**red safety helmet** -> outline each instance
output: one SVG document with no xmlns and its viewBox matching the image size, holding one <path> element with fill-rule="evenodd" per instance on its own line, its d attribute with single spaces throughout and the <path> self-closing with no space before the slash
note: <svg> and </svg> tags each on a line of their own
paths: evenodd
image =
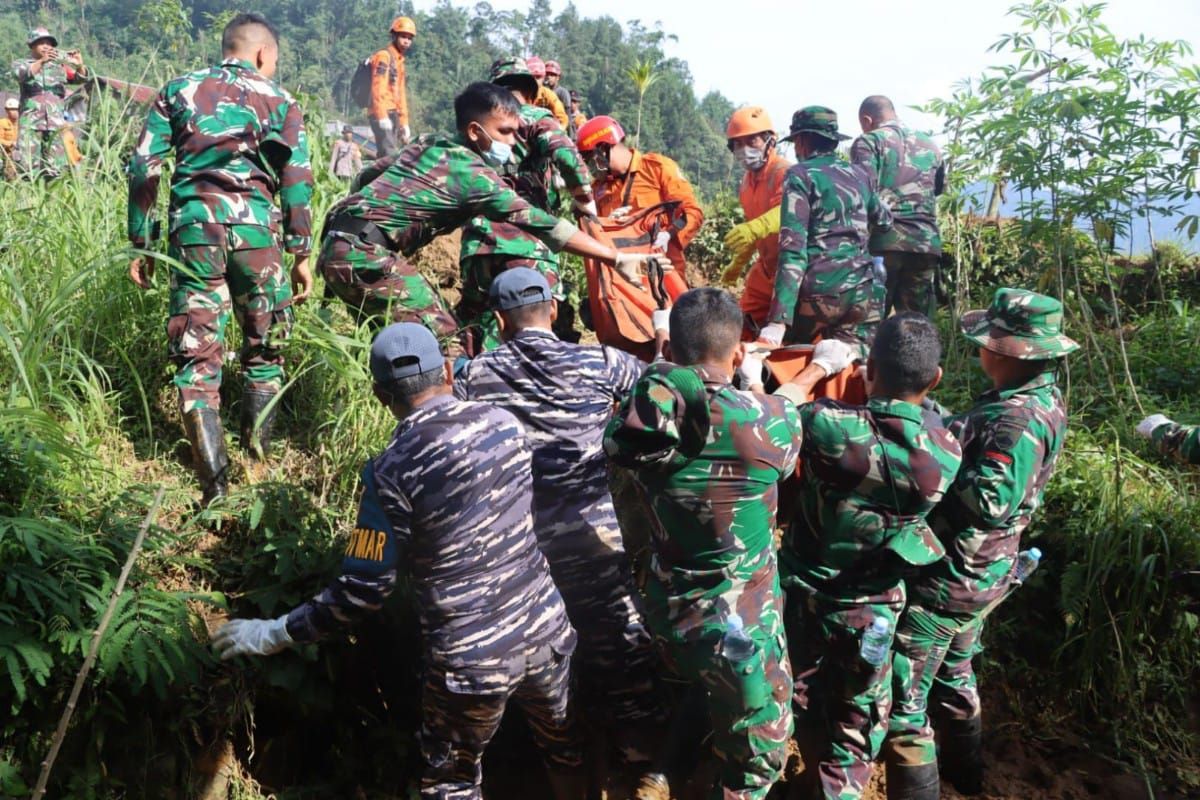
<svg viewBox="0 0 1200 800">
<path fill-rule="evenodd" d="M 562 73 L 561 66 L 557 61 L 551 60 L 547 60 L 545 63 L 545 75 L 553 75 L 561 77 Z"/>
<path fill-rule="evenodd" d="M 535 56 L 531 56 L 525 59 L 526 65 L 533 76 L 540 81 L 545 77 L 546 71 L 546 65 L 541 58 Z"/>
<path fill-rule="evenodd" d="M 611 146 L 619 144 L 625 137 L 625 133 L 622 127 L 613 117 L 602 115 L 589 120 L 577 130 L 577 146 L 580 152 L 588 152 L 594 149 L 599 145 L 606 144 Z"/>
</svg>

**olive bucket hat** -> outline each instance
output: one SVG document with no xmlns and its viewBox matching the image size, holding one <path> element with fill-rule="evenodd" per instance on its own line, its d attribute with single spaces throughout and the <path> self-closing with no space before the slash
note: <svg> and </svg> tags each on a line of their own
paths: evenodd
<svg viewBox="0 0 1200 800">
<path fill-rule="evenodd" d="M 831 108 L 820 106 L 808 106 L 797 111 L 793 114 L 788 135 L 784 139 L 789 140 L 794 139 L 798 134 L 807 132 L 817 134 L 831 140 L 840 141 L 848 140 L 850 137 L 839 132 L 837 114 Z"/>
<path fill-rule="evenodd" d="M 1062 333 L 1063 311 L 1061 302 L 1054 298 L 1028 290 L 1008 288 L 999 288 L 987 309 L 970 311 L 963 315 L 960 324 L 961 330 L 968 340 L 995 353 L 1023 360 L 1036 360 L 1060 358 L 1078 349 L 1079 344 Z"/>
</svg>

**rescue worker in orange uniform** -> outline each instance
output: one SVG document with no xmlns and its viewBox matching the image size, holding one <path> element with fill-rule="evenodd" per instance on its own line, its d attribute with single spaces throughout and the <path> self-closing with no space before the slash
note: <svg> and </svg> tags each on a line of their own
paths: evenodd
<svg viewBox="0 0 1200 800">
<path fill-rule="evenodd" d="M 543 83 L 546 75 L 546 64 L 542 59 L 536 56 L 532 56 L 526 59 L 526 65 L 530 72 L 539 84 L 537 97 L 533 105 L 550 110 L 564 131 L 568 130 L 570 121 L 565 108 L 554 90 Z"/>
<path fill-rule="evenodd" d="M 15 179 L 16 171 L 14 153 L 19 127 L 19 100 L 15 97 L 10 97 L 4 103 L 5 116 L 0 116 L 0 167 L 6 180 Z"/>
<path fill-rule="evenodd" d="M 705 218 L 692 187 L 674 160 L 661 154 L 641 152 L 624 145 L 625 132 L 613 117 L 601 115 L 588 120 L 577 132 L 577 146 L 593 176 L 593 191 L 600 216 L 618 218 L 663 202 L 676 201 L 680 203 L 675 230 L 660 232 L 656 247 L 665 253 L 680 276 L 685 272 L 684 250 L 698 232 Z"/>
<path fill-rule="evenodd" d="M 725 237 L 725 245 L 734 258 L 722 274 L 722 284 L 732 286 L 740 279 L 751 257 L 758 255 L 747 276 L 739 305 L 753 324 L 751 332 L 755 333 L 766 323 L 773 293 L 779 249 L 779 214 L 785 178 L 791 163 L 776 151 L 776 133 L 766 111 L 756 105 L 736 110 L 727 124 L 727 145 L 745 171 L 738 194 L 746 221 L 733 227 Z"/>
<path fill-rule="evenodd" d="M 376 142 L 376 156 L 381 158 L 397 151 L 399 145 L 407 144 L 411 137 L 406 92 L 405 60 L 416 34 L 416 26 L 411 18 L 401 16 L 394 19 L 390 27 L 391 42 L 388 47 L 378 51 L 371 58 L 371 87 L 368 114 Z"/>
</svg>

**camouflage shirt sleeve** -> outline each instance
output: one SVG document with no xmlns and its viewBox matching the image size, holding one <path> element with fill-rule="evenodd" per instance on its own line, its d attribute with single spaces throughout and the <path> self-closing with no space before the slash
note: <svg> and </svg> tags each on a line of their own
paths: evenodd
<svg viewBox="0 0 1200 800">
<path fill-rule="evenodd" d="M 169 83 L 158 95 L 147 117 L 128 167 L 128 238 L 135 246 L 146 247 L 153 235 L 153 211 L 156 203 L 163 162 L 172 149 L 172 132 L 170 120 L 169 97 L 172 87 Z"/>
<path fill-rule="evenodd" d="M 368 463 L 362 474 L 363 489 L 356 524 L 346 548 L 341 575 L 317 596 L 289 613 L 287 621 L 288 634 L 297 642 L 315 641 L 351 624 L 365 613 L 378 611 L 395 588 L 397 577 L 397 566 L 402 550 L 411 536 L 410 524 L 411 506 L 401 502 L 390 503 L 386 513 L 380 497 L 373 463 Z"/>
<path fill-rule="evenodd" d="M 1200 464 L 1200 426 L 1186 426 L 1173 422 L 1169 422 L 1154 429 L 1152 433 L 1152 440 L 1163 454 L 1186 463 L 1195 464 Z"/>
<path fill-rule="evenodd" d="M 855 164 L 859 164 L 868 168 L 878 177 L 882 169 L 882 159 L 878 146 L 878 139 L 869 132 L 859 137 L 853 142 L 850 152 L 850 161 Z"/>
<path fill-rule="evenodd" d="M 480 161 L 474 168 L 469 181 L 469 202 L 472 208 L 470 216 L 483 216 L 493 221 L 510 223 L 542 241 L 555 252 L 560 252 L 568 240 L 578 232 L 578 228 L 572 224 L 535 207 L 503 183 L 501 177 Z"/>
<path fill-rule="evenodd" d="M 803 168 L 793 167 L 788 173 L 784 187 L 781 206 L 780 247 L 778 266 L 768 322 L 791 325 L 808 267 L 808 234 L 811 205 L 810 195 L 812 188 L 808 173 Z"/>
<path fill-rule="evenodd" d="M 1003 418 L 984 421 L 983 428 L 969 437 L 970 456 L 966 458 L 951 491 L 956 495 L 959 509 L 969 517 L 958 522 L 980 529 L 995 529 L 1008 526 L 1030 491 L 1032 482 L 1039 473 L 1046 457 L 1042 437 L 1027 434 L 1025 425 Z"/>
<path fill-rule="evenodd" d="M 313 190 L 313 178 L 310 162 L 308 141 L 303 122 L 303 115 L 297 103 L 289 101 L 282 127 L 281 138 L 290 149 L 290 155 L 282 171 L 279 193 L 284 232 L 284 247 L 290 254 L 307 255 L 311 248 L 311 201 Z"/>
<path fill-rule="evenodd" d="M 561 128 L 554 124 L 550 117 L 538 123 L 538 145 L 549 157 L 556 170 L 563 180 L 573 197 L 584 202 L 592 196 L 590 174 L 575 144 Z"/>
</svg>

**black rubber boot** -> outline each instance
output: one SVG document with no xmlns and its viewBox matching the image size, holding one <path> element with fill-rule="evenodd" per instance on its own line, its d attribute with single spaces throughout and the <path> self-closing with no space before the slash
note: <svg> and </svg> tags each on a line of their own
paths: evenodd
<svg viewBox="0 0 1200 800">
<path fill-rule="evenodd" d="M 229 464 L 219 411 L 208 408 L 195 409 L 183 415 L 183 424 L 186 435 L 191 445 L 193 460 L 202 493 L 202 503 L 206 506 L 214 500 L 227 495 L 227 469 Z"/>
<path fill-rule="evenodd" d="M 890 761 L 886 764 L 886 787 L 888 800 L 938 800 L 940 795 L 939 784 L 939 772 L 937 763 L 915 765 L 897 764 Z"/>
<path fill-rule="evenodd" d="M 982 719 L 978 715 L 966 720 L 946 718 L 940 721 L 938 728 L 940 746 L 939 755 L 940 772 L 961 794 L 969 796 L 983 793 Z"/>
<path fill-rule="evenodd" d="M 278 402 L 273 406 L 256 428 L 259 417 L 276 396 L 276 392 L 248 389 L 244 392 L 241 402 L 241 447 L 256 460 L 265 460 L 269 454 L 272 431 L 278 407 Z"/>
</svg>

